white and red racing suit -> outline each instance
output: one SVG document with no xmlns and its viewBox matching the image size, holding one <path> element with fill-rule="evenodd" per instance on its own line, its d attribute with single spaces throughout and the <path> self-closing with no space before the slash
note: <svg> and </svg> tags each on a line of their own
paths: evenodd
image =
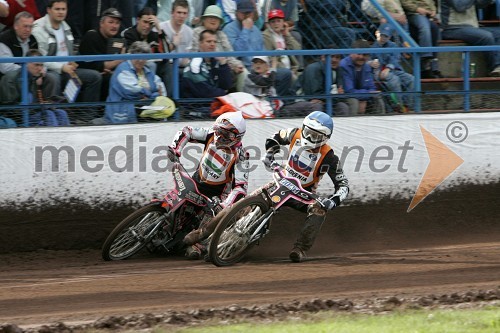
<svg viewBox="0 0 500 333">
<path fill-rule="evenodd" d="M 212 128 L 195 128 L 190 126 L 186 126 L 177 133 L 170 148 L 179 156 L 181 156 L 182 151 L 188 142 L 200 143 L 204 145 L 204 149 L 197 169 L 192 176 L 196 183 L 201 193 L 211 198 L 215 196 L 220 198 L 222 207 L 228 206 L 245 196 L 247 192 L 248 184 L 249 159 L 248 154 L 240 143 L 232 147 L 221 149 L 217 148 L 214 142 L 214 134 Z"/>
</svg>

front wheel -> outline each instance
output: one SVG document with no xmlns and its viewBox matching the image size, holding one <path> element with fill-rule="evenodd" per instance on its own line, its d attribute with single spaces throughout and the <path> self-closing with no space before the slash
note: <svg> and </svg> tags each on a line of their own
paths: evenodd
<svg viewBox="0 0 500 333">
<path fill-rule="evenodd" d="M 236 263 L 240 261 L 252 246 L 256 242 L 254 238 L 259 231 L 256 230 L 265 213 L 269 211 L 269 203 L 260 195 L 245 198 L 235 204 L 219 223 L 211 237 L 209 249 L 209 256 L 212 263 L 217 266 L 228 266 Z"/>
<path fill-rule="evenodd" d="M 146 245 L 149 240 L 148 235 L 154 228 L 166 218 L 166 210 L 158 205 L 150 205 L 140 208 L 131 214 L 118 224 L 107 238 L 103 246 L 102 253 L 103 259 L 107 261 L 112 260 L 121 260 L 126 259 L 137 253 Z"/>
</svg>

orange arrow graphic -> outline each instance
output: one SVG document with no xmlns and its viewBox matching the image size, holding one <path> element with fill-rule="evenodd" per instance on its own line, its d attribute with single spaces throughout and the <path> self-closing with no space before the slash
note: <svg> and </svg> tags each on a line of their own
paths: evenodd
<svg viewBox="0 0 500 333">
<path fill-rule="evenodd" d="M 417 189 L 408 208 L 407 212 L 410 212 L 414 208 L 438 186 L 456 169 L 465 161 L 444 144 L 421 126 L 420 126 L 430 161 Z"/>
</svg>

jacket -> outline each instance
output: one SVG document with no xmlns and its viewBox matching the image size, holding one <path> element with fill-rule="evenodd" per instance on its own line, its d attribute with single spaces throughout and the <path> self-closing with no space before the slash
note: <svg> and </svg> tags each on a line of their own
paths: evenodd
<svg viewBox="0 0 500 333">
<path fill-rule="evenodd" d="M 477 18 L 476 7 L 483 8 L 487 6 L 491 3 L 490 0 L 442 0 L 441 5 L 441 25 L 442 29 L 460 27 L 474 27 L 478 28 L 479 26 Z"/>
<path fill-rule="evenodd" d="M 277 50 L 278 48 L 276 42 L 274 38 L 272 29 L 268 28 L 262 33 L 264 44 L 265 50 Z M 287 34 L 289 35 L 283 36 L 287 50 L 300 50 L 301 48 L 300 44 L 297 41 L 291 34 Z M 291 68 L 289 68 L 293 70 L 297 70 L 299 66 L 299 63 L 296 56 L 292 56 L 288 56 L 290 60 Z M 286 68 L 286 67 L 281 60 L 281 56 L 278 62 L 278 68 Z"/>
<path fill-rule="evenodd" d="M 375 85 L 371 67 L 365 63 L 361 70 L 361 74 L 360 85 L 356 85 L 356 69 L 354 64 L 350 56 L 348 56 L 341 60 L 340 65 L 341 70 L 344 83 L 344 93 L 369 93 L 377 90 Z M 359 100 L 367 100 L 373 96 L 356 96 L 355 98 Z"/>
<path fill-rule="evenodd" d="M 254 25 L 251 29 L 244 29 L 240 21 L 235 20 L 225 26 L 223 30 L 226 34 L 235 52 L 236 51 L 264 51 L 264 44 L 262 34 L 260 30 Z M 251 69 L 251 57 L 240 57 L 247 69 Z"/>
<path fill-rule="evenodd" d="M 32 33 L 36 38 L 38 42 L 38 47 L 42 55 L 47 56 L 54 56 L 57 54 L 58 48 L 57 42 L 48 14 L 43 17 L 35 21 Z M 73 45 L 74 39 L 70 26 L 63 20 L 61 27 L 64 31 L 66 47 L 68 51 L 68 55 L 74 55 Z M 64 62 L 46 62 L 45 64 L 48 70 L 51 70 L 61 74 Z"/>
<path fill-rule="evenodd" d="M 139 78 L 135 69 L 130 61 L 126 61 L 117 66 L 111 78 L 109 93 L 106 102 L 116 102 L 111 104 L 106 105 L 105 117 L 108 122 L 113 123 L 121 123 L 136 122 L 135 107 L 135 103 L 144 97 L 149 98 L 154 98 L 160 95 L 166 96 L 166 90 L 160 79 L 146 65 L 144 68 L 144 73 L 151 89 L 145 89 L 139 85 Z"/>
<path fill-rule="evenodd" d="M 182 96 L 188 98 L 211 98 L 225 95 L 232 85 L 232 74 L 228 64 L 221 65 L 215 58 L 210 58 L 210 62 L 206 62 L 204 58 L 193 58 L 187 67 L 185 67 L 182 80 Z"/>
</svg>

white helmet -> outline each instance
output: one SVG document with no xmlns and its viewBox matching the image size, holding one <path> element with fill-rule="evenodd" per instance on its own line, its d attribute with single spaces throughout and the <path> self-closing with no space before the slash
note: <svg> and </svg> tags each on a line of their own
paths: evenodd
<svg viewBox="0 0 500 333">
<path fill-rule="evenodd" d="M 319 147 L 323 145 L 328 141 L 332 134 L 334 125 L 331 117 L 325 113 L 321 111 L 314 111 L 304 118 L 301 136 L 301 145 L 308 148 L 313 149 Z"/>
<path fill-rule="evenodd" d="M 219 116 L 215 121 L 213 128 L 214 133 L 215 137 L 214 142 L 217 148 L 228 148 L 240 143 L 246 131 L 246 122 L 242 115 L 242 113 L 238 111 L 239 112 L 227 112 Z"/>
</svg>

